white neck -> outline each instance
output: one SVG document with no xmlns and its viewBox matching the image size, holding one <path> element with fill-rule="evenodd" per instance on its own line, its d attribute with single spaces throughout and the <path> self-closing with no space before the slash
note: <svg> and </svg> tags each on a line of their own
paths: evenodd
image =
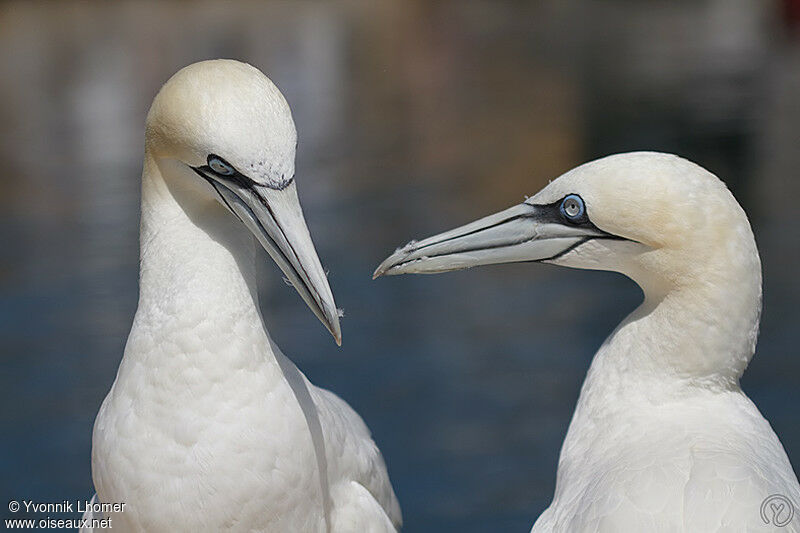
<svg viewBox="0 0 800 533">
<path fill-rule="evenodd" d="M 713 251 L 691 253 L 686 269 L 669 284 L 656 284 L 642 276 L 636 276 L 645 293 L 645 301 L 615 331 L 597 355 L 619 359 L 618 363 L 650 373 L 660 380 L 669 375 L 698 384 L 730 386 L 737 384 L 755 350 L 761 309 L 761 267 L 753 236 L 748 227 L 728 239 L 732 246 L 719 246 Z"/>
<path fill-rule="evenodd" d="M 699 276 L 696 283 L 666 291 L 659 291 L 640 280 L 645 292 L 645 301 L 619 325 L 595 355 L 583 386 L 560 454 L 556 497 L 573 487 L 581 488 L 588 464 L 595 464 L 634 438 L 653 446 L 654 433 L 637 429 L 659 427 L 664 413 L 676 413 L 702 405 L 698 398 L 721 394 L 741 394 L 738 381 L 754 351 L 760 310 L 761 284 L 759 261 L 753 244 L 753 261 L 741 261 L 715 270 L 726 275 Z"/>
<path fill-rule="evenodd" d="M 142 189 L 141 240 L 141 298 L 146 301 L 154 298 L 162 303 L 165 296 L 200 298 L 205 303 L 223 303 L 222 312 L 228 311 L 232 297 L 241 305 L 251 307 L 257 306 L 257 293 L 255 283 L 255 246 L 252 238 L 230 214 L 200 188 L 203 184 L 189 168 L 179 162 L 165 161 L 157 162 L 149 155 L 145 160 Z"/>
<path fill-rule="evenodd" d="M 183 163 L 155 158 L 146 152 L 142 180 L 140 294 L 138 308 L 114 385 L 106 401 L 111 422 L 123 417 L 127 422 L 115 437 L 138 450 L 158 442 L 167 458 L 170 453 L 186 455 L 187 447 L 198 445 L 204 466 L 229 479 L 228 458 L 254 458 L 247 463 L 261 465 L 262 455 L 273 453 L 291 469 L 294 461 L 316 460 L 325 519 L 329 519 L 330 500 L 326 456 L 321 423 L 305 376 L 272 344 L 259 312 L 255 273 L 256 241 L 237 219 L 215 201 L 200 178 Z M 196 474 L 194 456 L 174 468 L 186 468 L 189 476 Z M 260 484 L 261 498 L 273 488 L 274 481 Z M 132 404 L 135 408 L 136 425 L 127 423 Z M 110 488 L 102 479 L 96 482 L 99 494 Z M 304 495 L 305 503 L 317 501 L 313 495 Z M 211 466 L 204 463 L 208 457 L 216 457 Z"/>
<path fill-rule="evenodd" d="M 754 352 L 757 337 L 761 306 L 761 284 L 760 263 L 751 235 L 747 246 L 737 247 L 735 251 L 743 255 L 743 247 L 750 253 L 736 261 L 724 254 L 697 262 L 697 268 L 703 271 L 681 277 L 681 282 L 664 291 L 640 277 L 638 282 L 645 292 L 645 301 L 618 326 L 596 353 L 583 386 L 573 422 L 583 417 L 610 422 L 632 407 L 659 403 L 699 392 L 740 390 L 738 382 Z"/>
<path fill-rule="evenodd" d="M 203 189 L 204 183 L 187 167 L 180 162 L 159 160 L 146 153 L 143 173 L 140 241 L 140 291 L 139 304 L 126 355 L 134 353 L 139 356 L 170 358 L 176 354 L 170 352 L 192 351 L 180 337 L 188 332 L 201 337 L 207 330 L 222 346 L 208 348 L 207 363 L 220 370 L 227 365 L 256 364 L 271 355 L 270 343 L 259 312 L 255 268 L 256 249 L 252 236 Z M 146 338 L 158 337 L 163 350 L 136 350 L 137 335 Z M 255 345 L 262 347 L 262 352 L 234 349 L 236 344 Z M 199 355 L 191 364 L 203 366 L 205 358 Z M 248 364 L 242 361 L 243 356 L 253 358 Z M 228 356 L 237 360 L 225 361 Z"/>
</svg>

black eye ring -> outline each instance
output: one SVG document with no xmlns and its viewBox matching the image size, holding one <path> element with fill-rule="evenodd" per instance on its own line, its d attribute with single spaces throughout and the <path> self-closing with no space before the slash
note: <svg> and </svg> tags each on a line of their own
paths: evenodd
<svg viewBox="0 0 800 533">
<path fill-rule="evenodd" d="M 586 222 L 588 219 L 584 202 L 580 196 L 576 194 L 570 194 L 563 198 L 560 207 L 560 211 L 563 217 L 568 221 L 574 223 L 579 223 Z"/>
<path fill-rule="evenodd" d="M 210 169 L 217 174 L 223 176 L 233 176 L 236 172 L 232 165 L 226 162 L 225 160 L 218 156 L 212 154 L 207 157 L 207 162 Z"/>
</svg>

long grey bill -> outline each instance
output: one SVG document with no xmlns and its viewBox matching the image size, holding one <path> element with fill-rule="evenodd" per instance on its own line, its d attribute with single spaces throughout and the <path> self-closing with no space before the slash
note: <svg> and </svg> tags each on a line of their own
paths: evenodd
<svg viewBox="0 0 800 533">
<path fill-rule="evenodd" d="M 380 264 L 374 273 L 373 279 L 384 275 L 396 275 L 409 273 L 430 274 L 469 268 L 482 265 L 527 261 L 542 261 L 554 258 L 592 238 L 602 236 L 603 232 L 593 227 L 570 226 L 559 221 L 553 214 L 551 207 L 530 204 L 526 202 L 468 224 L 419 241 L 413 241 L 399 249 Z"/>
<path fill-rule="evenodd" d="M 248 228 L 281 269 L 309 307 L 335 338 L 337 344 L 341 345 L 341 332 L 338 312 L 325 274 L 311 239 L 298 199 L 294 182 L 281 190 L 258 186 L 244 187 L 213 180 L 212 184 L 228 207 Z"/>
</svg>

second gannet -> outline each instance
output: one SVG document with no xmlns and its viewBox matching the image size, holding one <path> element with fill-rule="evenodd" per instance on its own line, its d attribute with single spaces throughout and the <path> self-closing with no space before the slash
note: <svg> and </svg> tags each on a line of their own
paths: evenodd
<svg viewBox="0 0 800 533">
<path fill-rule="evenodd" d="M 84 518 L 109 518 L 114 531 L 174 532 L 255 531 L 306 533 L 395 532 L 401 524 L 400 510 L 380 453 L 360 417 L 338 396 L 312 385 L 270 339 L 259 310 L 255 271 L 257 250 L 253 236 L 271 256 L 317 316 L 340 343 L 339 317 L 326 277 L 311 240 L 297 196 L 294 172 L 296 133 L 290 110 L 279 90 L 256 68 L 230 59 L 196 63 L 177 72 L 157 94 L 148 115 L 142 181 L 140 293 L 138 307 L 117 376 L 97 416 L 93 432 L 92 471 L 99 511 L 91 508 Z"/>
<path fill-rule="evenodd" d="M 753 235 L 745 213 L 720 179 L 699 166 L 671 154 L 640 152 L 610 156 L 570 170 L 522 204 L 442 234 L 411 243 L 395 252 L 378 267 L 374 276 L 410 273 L 436 273 L 496 263 L 541 262 L 578 268 L 623 272 L 644 291 L 644 302 L 618 326 L 594 356 L 561 451 L 554 500 L 533 526 L 532 532 L 683 532 L 692 533 L 776 531 L 800 532 L 800 486 L 781 443 L 766 420 L 740 388 L 739 380 L 755 350 L 761 306 L 761 265 Z"/>
</svg>

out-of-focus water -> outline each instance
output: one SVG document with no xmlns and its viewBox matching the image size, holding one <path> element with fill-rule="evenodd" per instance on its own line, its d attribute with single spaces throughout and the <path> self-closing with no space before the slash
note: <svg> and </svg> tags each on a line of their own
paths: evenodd
<svg viewBox="0 0 800 533">
<path fill-rule="evenodd" d="M 314 383 L 334 390 L 361 413 L 384 454 L 410 531 L 526 531 L 552 498 L 559 447 L 592 354 L 615 325 L 638 304 L 640 293 L 632 282 L 610 273 L 574 271 L 539 265 L 508 265 L 440 276 L 370 279 L 372 270 L 395 246 L 512 205 L 575 165 L 604 154 L 639 149 L 674 150 L 722 176 L 750 214 L 762 254 L 766 281 L 761 343 L 742 384 L 774 426 L 795 465 L 800 464 L 800 361 L 797 350 L 799 244 L 800 40 L 784 2 L 568 2 L 539 3 L 451 2 L 236 3 L 190 2 L 7 2 L 0 4 L 0 240 L 0 354 L 1 368 L 0 509 L 10 500 L 57 501 L 91 496 L 90 441 L 93 418 L 115 375 L 137 300 L 138 209 L 144 115 L 159 85 L 182 65 L 210 57 L 233 57 L 258 65 L 281 88 L 293 109 L 299 133 L 297 183 L 309 225 L 339 305 L 346 309 L 340 350 L 264 254 L 262 306 L 272 336 Z"/>
</svg>

